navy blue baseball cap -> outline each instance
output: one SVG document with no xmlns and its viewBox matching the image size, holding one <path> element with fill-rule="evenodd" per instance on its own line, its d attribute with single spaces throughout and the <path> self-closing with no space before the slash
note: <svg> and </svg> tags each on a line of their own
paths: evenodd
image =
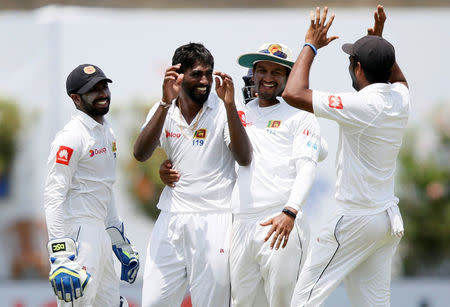
<svg viewBox="0 0 450 307">
<path fill-rule="evenodd" d="M 368 35 L 357 40 L 355 43 L 351 44 L 347 43 L 342 46 L 342 50 L 349 55 L 354 56 L 364 69 L 375 72 L 380 71 L 386 71 L 391 70 L 395 62 L 395 50 L 392 44 L 380 36 Z"/>
<path fill-rule="evenodd" d="M 111 79 L 107 78 L 103 71 L 98 67 L 94 65 L 90 64 L 82 64 L 75 68 L 68 76 L 66 82 L 66 89 L 69 96 L 74 93 L 77 94 L 85 94 L 94 86 L 99 82 L 104 80 L 109 83 L 113 83 Z"/>
</svg>

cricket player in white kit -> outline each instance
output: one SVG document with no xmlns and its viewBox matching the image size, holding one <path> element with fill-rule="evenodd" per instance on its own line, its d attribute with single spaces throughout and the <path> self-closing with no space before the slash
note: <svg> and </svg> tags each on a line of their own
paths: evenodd
<svg viewBox="0 0 450 307">
<path fill-rule="evenodd" d="M 320 306 L 340 282 L 344 281 L 352 306 L 390 306 L 391 261 L 403 232 L 403 225 L 398 206 L 398 199 L 394 194 L 394 179 L 397 155 L 401 146 L 403 133 L 410 111 L 410 97 L 407 82 L 395 60 L 394 47 L 381 36 L 386 17 L 382 6 L 378 6 L 375 16 L 375 26 L 368 30 L 368 35 L 351 44 L 345 44 L 342 48 L 350 57 L 349 70 L 356 93 L 327 93 L 309 90 L 309 70 L 318 49 L 327 45 L 337 37 L 326 37 L 335 15 L 327 21 L 327 7 L 320 17 L 320 7 L 311 13 L 311 24 L 306 34 L 305 44 L 290 75 L 283 97 L 291 105 L 335 121 L 339 124 L 339 144 L 336 160 L 337 178 L 335 196 L 339 207 L 336 215 L 332 216 L 313 244 L 296 286 L 291 306 Z"/>
<path fill-rule="evenodd" d="M 49 238 L 48 248 L 50 256 L 51 270 L 49 279 L 58 298 L 58 306 L 128 306 L 125 299 L 119 296 L 119 279 L 114 271 L 113 251 L 122 263 L 121 279 L 130 283 L 134 282 L 139 266 L 138 254 L 125 237 L 123 224 L 116 211 L 112 187 L 115 180 L 115 172 L 117 148 L 115 136 L 111 126 L 104 116 L 108 111 L 111 97 L 108 85 L 111 81 L 96 65 L 84 64 L 74 69 L 69 75 L 66 83 L 67 93 L 72 99 L 77 109 L 77 113 L 56 136 L 52 143 L 48 163 L 49 169 L 45 187 L 44 202 Z"/>
<path fill-rule="evenodd" d="M 320 150 L 320 128 L 314 115 L 291 107 L 280 97 L 286 83 L 288 75 L 293 64 L 291 52 L 287 46 L 279 43 L 271 43 L 262 45 L 256 52 L 242 55 L 238 60 L 240 65 L 253 69 L 253 80 L 258 98 L 249 102 L 238 111 L 253 147 L 253 158 L 250 166 L 239 166 L 237 181 L 232 195 L 233 231 L 230 258 L 232 296 L 232 306 L 254 306 L 259 287 L 263 287 L 268 304 L 274 307 L 289 306 L 301 265 L 309 238 L 309 229 L 300 209 L 313 183 Z"/>
<path fill-rule="evenodd" d="M 153 230 L 147 252 L 147 258 L 145 266 L 142 302 L 143 307 L 156 306 L 179 307 L 185 294 L 188 284 L 193 306 L 199 307 L 229 306 L 230 298 L 230 284 L 228 259 L 231 225 L 230 197 L 235 180 L 235 159 L 239 164 L 246 165 L 251 162 L 252 148 L 235 108 L 233 83 L 229 75 L 216 71 L 216 93 L 210 93 L 212 84 L 214 63 L 213 57 L 203 45 L 194 43 L 181 46 L 176 50 L 172 60 L 173 65 L 166 70 L 163 86 L 163 96 L 161 102 L 152 108 L 135 145 L 134 153 L 137 160 L 144 161 L 149 158 L 158 144 L 162 147 L 180 175 L 180 179 L 174 187 L 165 187 L 159 200 L 158 207 L 161 211 Z M 225 127 L 229 128 L 230 134 L 225 135 Z"/>
</svg>

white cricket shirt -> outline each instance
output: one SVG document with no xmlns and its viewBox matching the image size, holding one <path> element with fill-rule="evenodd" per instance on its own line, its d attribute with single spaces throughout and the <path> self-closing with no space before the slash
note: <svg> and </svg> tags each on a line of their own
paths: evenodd
<svg viewBox="0 0 450 307">
<path fill-rule="evenodd" d="M 394 204 L 398 204 L 398 198 L 394 194 L 394 179 L 397 155 L 401 146 L 404 129 L 407 123 L 410 110 L 410 97 L 408 88 L 400 83 L 389 84 L 377 83 L 370 85 L 355 93 L 341 93 L 335 94 L 313 91 L 313 103 L 314 113 L 318 116 L 334 120 L 339 124 L 339 143 L 336 158 L 336 169 L 337 175 L 335 196 L 344 214 L 373 214 L 383 211 Z"/>
<path fill-rule="evenodd" d="M 44 202 L 49 238 L 58 238 L 67 236 L 65 225 L 78 218 L 94 218 L 105 222 L 107 226 L 120 226 L 121 222 L 116 212 L 112 187 L 115 180 L 116 154 L 116 139 L 110 124 L 105 120 L 103 126 L 83 112 L 77 110 L 77 112 L 62 130 L 58 132 L 52 144 L 48 161 L 48 173 L 45 185 Z"/>
<path fill-rule="evenodd" d="M 180 113 L 180 109 L 173 102 L 167 114 L 159 141 L 161 146 L 173 164 L 173 168 L 179 172 L 180 178 L 174 188 L 166 186 L 159 199 L 158 208 L 163 211 L 177 213 L 189 213 L 215 211 L 230 211 L 230 201 L 232 189 L 235 181 L 234 160 L 228 146 L 231 141 L 225 137 L 224 130 L 228 124 L 224 105 L 215 93 L 211 93 L 208 99 L 204 104 L 202 109 L 189 125 Z M 159 105 L 155 104 L 149 112 L 145 125 L 149 122 Z"/>
<path fill-rule="evenodd" d="M 272 106 L 260 108 L 258 99 L 252 100 L 238 111 L 239 115 L 253 146 L 253 158 L 250 166 L 239 166 L 237 179 L 232 198 L 232 212 L 238 214 L 258 213 L 272 207 L 285 206 L 289 198 L 297 173 L 295 161 L 299 159 L 310 159 L 317 164 L 320 147 L 320 129 L 316 118 L 313 114 L 289 106 L 282 98 L 278 97 L 279 103 Z"/>
</svg>

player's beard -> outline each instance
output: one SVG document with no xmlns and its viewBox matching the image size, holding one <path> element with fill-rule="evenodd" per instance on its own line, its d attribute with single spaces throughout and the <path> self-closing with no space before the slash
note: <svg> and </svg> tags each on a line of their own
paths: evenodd
<svg viewBox="0 0 450 307">
<path fill-rule="evenodd" d="M 92 117 L 97 116 L 102 116 L 108 113 L 109 112 L 110 98 L 105 98 L 109 101 L 108 102 L 107 106 L 103 108 L 96 108 L 94 104 L 98 101 L 106 99 L 104 98 L 93 100 L 90 104 L 81 94 L 80 98 L 81 102 L 81 110 L 85 113 Z"/>
<path fill-rule="evenodd" d="M 211 89 L 211 85 L 207 85 L 205 94 L 199 94 L 195 93 L 196 88 L 200 86 L 195 86 L 189 87 L 185 84 L 182 85 L 184 91 L 185 91 L 190 98 L 191 100 L 200 105 L 203 105 L 207 100 L 209 96 Z"/>
</svg>

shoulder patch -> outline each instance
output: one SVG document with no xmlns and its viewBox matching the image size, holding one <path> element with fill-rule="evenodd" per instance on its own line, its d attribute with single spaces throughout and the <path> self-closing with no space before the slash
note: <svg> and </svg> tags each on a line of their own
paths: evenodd
<svg viewBox="0 0 450 307">
<path fill-rule="evenodd" d="M 71 156 L 72 156 L 73 150 L 72 148 L 64 146 L 60 146 L 59 150 L 57 151 L 56 158 L 56 163 L 67 165 L 69 164 Z"/>
<path fill-rule="evenodd" d="M 343 109 L 343 106 L 341 97 L 339 96 L 330 95 L 328 98 L 329 103 L 329 107 L 337 109 Z"/>
</svg>

